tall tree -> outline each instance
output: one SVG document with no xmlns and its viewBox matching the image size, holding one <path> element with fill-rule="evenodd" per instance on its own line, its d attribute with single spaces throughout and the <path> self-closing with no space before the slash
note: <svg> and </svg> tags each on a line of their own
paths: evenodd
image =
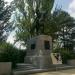
<svg viewBox="0 0 75 75">
<path fill-rule="evenodd" d="M 17 16 L 18 20 L 18 25 L 17 25 L 19 30 L 18 30 L 17 34 L 18 33 L 17 35 L 19 36 L 18 39 L 20 38 L 21 41 L 22 40 L 24 41 L 28 38 L 30 38 L 37 35 L 42 34 L 44 34 L 44 24 L 42 23 L 44 19 L 43 20 L 43 18 L 47 19 L 45 18 L 49 18 L 47 17 L 51 14 L 51 10 L 53 6 L 54 2 L 54 0 L 21 0 L 19 3 L 19 0 L 14 0 L 17 8 L 18 8 L 19 12 L 24 16 L 22 17 L 21 15 L 21 19 L 19 16 Z M 22 37 L 27 37 L 25 38 L 21 38 Z M 24 35 L 21 35 L 22 34 Z"/>
<path fill-rule="evenodd" d="M 53 16 L 54 16 L 53 19 L 54 22 L 52 23 L 56 23 L 53 25 L 57 25 L 58 30 L 56 36 L 57 34 L 58 39 L 60 39 L 61 43 L 62 44 L 63 44 L 64 49 L 65 47 L 69 49 L 71 48 L 72 44 L 72 35 L 71 37 L 72 33 L 72 30 L 75 26 L 75 19 L 70 16 L 67 12 L 60 10 L 56 10 L 58 11 L 54 11 Z M 70 45 L 71 45 L 71 46 L 70 47 Z M 72 48 L 73 48 L 73 47 L 72 46 Z"/>
<path fill-rule="evenodd" d="M 70 30 L 73 28 L 74 24 L 74 19 L 66 12 L 60 9 L 56 9 L 52 14 L 51 11 L 51 10 L 53 6 L 54 2 L 54 0 L 21 0 L 19 3 L 19 0 L 16 0 L 16 6 L 21 15 L 16 15 L 17 17 L 17 22 L 16 26 L 18 27 L 17 36 L 18 40 L 25 41 L 30 38 L 37 35 L 43 34 L 47 35 L 51 35 L 54 41 L 54 39 L 60 39 L 63 43 L 65 46 L 65 41 L 64 43 L 65 37 L 71 38 L 70 37 L 70 35 L 68 33 L 70 33 Z M 68 32 L 67 34 L 64 33 Z M 62 38 L 64 39 L 61 39 Z"/>
<path fill-rule="evenodd" d="M 5 0 L 0 0 L 0 42 L 5 40 L 6 38 L 6 34 L 7 30 L 11 27 L 8 25 L 9 18 L 10 20 L 11 12 L 11 6 L 7 5 L 4 1 Z"/>
</svg>

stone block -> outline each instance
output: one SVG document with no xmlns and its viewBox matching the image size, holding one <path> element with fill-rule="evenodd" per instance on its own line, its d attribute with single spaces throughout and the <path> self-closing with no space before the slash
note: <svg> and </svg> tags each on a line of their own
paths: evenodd
<svg viewBox="0 0 75 75">
<path fill-rule="evenodd" d="M 11 75 L 11 69 L 12 71 L 11 66 L 11 62 L 0 62 L 0 75 Z"/>
<path fill-rule="evenodd" d="M 74 65 L 75 67 L 75 59 L 69 59 L 71 60 L 67 60 L 67 64 L 72 65 Z"/>
</svg>

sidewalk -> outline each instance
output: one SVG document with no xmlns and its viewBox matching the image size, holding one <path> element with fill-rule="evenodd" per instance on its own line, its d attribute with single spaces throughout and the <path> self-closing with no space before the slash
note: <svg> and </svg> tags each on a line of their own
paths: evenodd
<svg viewBox="0 0 75 75">
<path fill-rule="evenodd" d="M 15 70 L 15 71 L 13 71 L 13 75 L 50 75 L 51 74 L 51 75 L 56 75 L 57 74 L 57 75 L 60 75 L 61 74 L 61 75 L 66 75 L 66 74 L 69 74 L 69 75 L 74 75 L 69 73 L 69 72 L 72 72 L 75 73 L 75 66 L 68 66 L 68 65 L 65 65 L 65 66 L 56 66 L 52 68 L 49 68 L 49 69 L 31 69 L 31 70 L 19 70 L 19 71 L 17 71 Z M 65 73 L 67 73 L 65 74 Z M 70 70 L 71 70 L 71 71 Z M 75 74 L 74 74 L 75 75 Z"/>
<path fill-rule="evenodd" d="M 30 74 L 28 75 L 75 75 L 75 69 L 70 69 L 68 70 L 63 70 L 51 72 L 46 72 L 42 73 Z"/>
</svg>

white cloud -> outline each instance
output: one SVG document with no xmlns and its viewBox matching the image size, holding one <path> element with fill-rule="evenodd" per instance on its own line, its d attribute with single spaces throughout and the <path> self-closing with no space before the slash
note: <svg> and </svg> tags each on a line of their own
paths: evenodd
<svg viewBox="0 0 75 75">
<path fill-rule="evenodd" d="M 71 16 L 75 18 L 75 0 L 71 0 L 73 1 L 69 4 L 68 11 L 69 12 Z"/>
<path fill-rule="evenodd" d="M 10 3 L 10 2 L 14 0 L 5 0 L 5 1 Z"/>
<path fill-rule="evenodd" d="M 12 44 L 13 44 L 15 39 L 16 39 L 15 35 L 15 31 L 11 32 L 11 33 L 8 37 L 7 42 L 11 43 Z"/>
<path fill-rule="evenodd" d="M 3 0 L 8 3 L 5 5 L 10 5 L 10 3 L 14 0 Z"/>
</svg>

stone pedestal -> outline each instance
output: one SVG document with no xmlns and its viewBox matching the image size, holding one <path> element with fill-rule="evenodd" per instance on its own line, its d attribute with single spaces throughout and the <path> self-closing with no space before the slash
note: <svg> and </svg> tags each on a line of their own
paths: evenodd
<svg viewBox="0 0 75 75">
<path fill-rule="evenodd" d="M 69 59 L 68 61 L 67 59 L 67 64 L 70 65 L 75 66 L 75 59 Z"/>
<path fill-rule="evenodd" d="M 43 68 L 50 65 L 51 62 L 50 57 L 50 53 L 52 49 L 52 38 L 49 36 L 45 35 L 42 35 L 35 37 L 29 40 L 28 43 L 27 51 L 27 55 L 25 59 L 25 63 L 29 63 L 32 64 L 32 65 L 37 67 L 38 68 Z"/>
<path fill-rule="evenodd" d="M 28 41 L 27 54 L 27 56 L 25 58 L 25 63 L 27 63 L 32 64 L 32 65 L 37 67 L 38 68 L 43 68 L 50 67 L 52 65 L 52 61 L 51 54 L 50 54 L 52 51 L 52 38 L 50 36 L 46 35 L 40 35 L 38 36 L 33 38 Z"/>
</svg>

